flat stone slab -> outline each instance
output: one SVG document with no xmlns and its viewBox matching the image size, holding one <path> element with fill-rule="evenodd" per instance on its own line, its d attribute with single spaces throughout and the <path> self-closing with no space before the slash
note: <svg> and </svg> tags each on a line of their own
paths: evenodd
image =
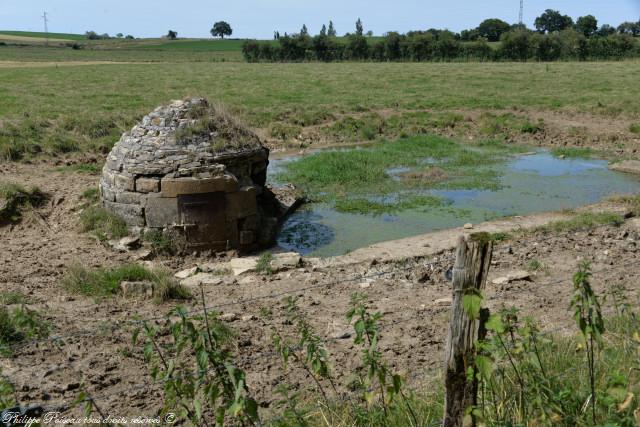
<svg viewBox="0 0 640 427">
<path fill-rule="evenodd" d="M 508 273 L 507 275 L 499 277 L 493 280 L 492 279 L 492 284 L 497 285 L 501 285 L 509 283 L 513 281 L 522 280 L 530 280 L 530 273 L 526 271 L 522 270 L 518 270 Z"/>
<path fill-rule="evenodd" d="M 624 160 L 624 161 L 613 163 L 607 167 L 611 170 L 628 173 L 636 174 L 640 174 L 640 160 Z"/>
<path fill-rule="evenodd" d="M 222 283 L 223 279 L 219 276 L 214 274 L 206 273 L 198 273 L 181 281 L 180 284 L 188 288 L 192 289 L 197 288 L 201 286 L 214 286 Z"/>
</svg>

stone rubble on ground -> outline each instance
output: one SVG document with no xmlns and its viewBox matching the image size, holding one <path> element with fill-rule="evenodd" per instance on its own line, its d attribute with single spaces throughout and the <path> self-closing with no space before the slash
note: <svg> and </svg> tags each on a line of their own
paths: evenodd
<svg viewBox="0 0 640 427">
<path fill-rule="evenodd" d="M 492 284 L 497 285 L 503 285 L 514 281 L 523 280 L 530 280 L 530 273 L 526 271 L 522 270 L 518 270 L 516 271 L 510 272 L 503 276 L 496 278 L 492 280 Z"/>
</svg>

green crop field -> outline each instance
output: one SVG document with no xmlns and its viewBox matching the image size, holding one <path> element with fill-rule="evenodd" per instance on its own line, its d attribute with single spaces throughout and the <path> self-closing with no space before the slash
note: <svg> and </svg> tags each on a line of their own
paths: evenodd
<svg viewBox="0 0 640 427">
<path fill-rule="evenodd" d="M 31 32 L 24 31 L 0 31 L 0 35 L 5 35 L 21 37 L 38 38 L 66 39 L 67 40 L 86 40 L 86 36 L 79 34 L 57 33 Z"/>
<path fill-rule="evenodd" d="M 606 116 L 621 115 L 637 117 L 640 112 L 640 85 L 640 65 L 637 61 L 576 63 L 326 63 L 252 64 L 240 62 L 199 62 L 166 51 L 165 63 L 59 66 L 48 62 L 38 67 L 0 66 L 0 115 L 3 125 L 0 131 L 0 156 L 4 158 L 20 158 L 30 153 L 106 149 L 118 139 L 119 134 L 145 113 L 169 100 L 191 96 L 202 96 L 224 104 L 254 128 L 267 128 L 276 123 L 286 126 L 305 126 L 333 122 L 340 114 L 359 114 L 384 110 L 403 112 L 430 109 L 442 112 L 458 110 L 483 111 L 496 109 L 578 111 Z M 100 51 L 83 50 L 37 49 L 44 54 L 60 51 L 75 55 L 96 55 L 84 60 L 100 60 Z M 144 58 L 147 51 L 129 51 L 123 60 Z M 183 53 L 187 55 L 205 55 L 213 61 L 213 53 L 199 52 Z M 160 53 L 150 50 L 146 55 Z"/>
<path fill-rule="evenodd" d="M 239 52 L 241 51 L 244 40 L 236 39 L 230 40 L 180 40 L 166 41 L 156 44 L 150 44 L 140 45 L 138 48 L 145 49 L 169 50 L 174 51 L 178 50 L 195 51 L 202 51 L 206 52 L 213 51 L 234 51 Z"/>
</svg>

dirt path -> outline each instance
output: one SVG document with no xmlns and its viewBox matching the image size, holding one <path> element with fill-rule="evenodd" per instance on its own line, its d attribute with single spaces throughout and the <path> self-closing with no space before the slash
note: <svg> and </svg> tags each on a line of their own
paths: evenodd
<svg viewBox="0 0 640 427">
<path fill-rule="evenodd" d="M 148 318 L 158 326 L 175 303 L 156 305 L 149 301 L 114 297 L 100 301 L 67 293 L 58 285 L 64 272 L 75 263 L 94 267 L 134 262 L 128 254 L 115 252 L 78 230 L 82 191 L 96 185 L 96 176 L 58 171 L 47 165 L 3 164 L 0 168 L 2 179 L 37 186 L 51 195 L 50 203 L 15 226 L 0 229 L 0 286 L 3 291 L 18 291 L 27 295 L 30 307 L 39 310 L 52 325 L 54 339 L 26 343 L 15 348 L 13 357 L 0 357 L 0 366 L 16 387 L 21 403 L 65 408 L 77 397 L 82 382 L 104 411 L 120 415 L 154 415 L 162 404 L 160 386 L 152 381 L 142 357 L 141 346 L 132 346 L 133 319 Z M 318 334 L 326 338 L 339 388 L 344 391 L 357 366 L 361 351 L 352 343 L 352 331 L 344 318 L 353 292 L 365 292 L 372 309 L 383 313 L 381 350 L 394 369 L 406 374 L 411 388 L 427 382 L 440 368 L 449 312 L 450 286 L 443 273 L 453 265 L 452 243 L 463 230 L 453 230 L 375 245 L 329 261 L 308 263 L 304 267 L 267 276 L 256 274 L 222 276 L 222 283 L 204 288 L 206 304 L 219 310 L 237 334 L 234 350 L 239 365 L 248 372 L 248 382 L 266 413 L 278 400 L 273 388 L 284 381 L 298 389 L 309 389 L 311 382 L 298 367 L 284 373 L 271 341 L 273 327 L 285 335 L 294 332 L 286 320 L 284 297 L 295 297 Z M 529 279 L 488 286 L 487 299 L 491 309 L 514 305 L 537 319 L 545 330 L 572 325 L 567 307 L 572 289 L 570 279 L 580 258 L 593 261 L 595 291 L 603 294 L 618 285 L 626 286 L 630 301 L 638 297 L 640 266 L 637 262 L 640 226 L 634 218 L 619 227 L 607 226 L 580 232 L 526 235 L 496 245 L 490 279 L 496 278 L 514 270 L 538 266 Z M 474 229 L 494 231 L 541 224 L 563 215 L 545 214 L 478 225 Z M 152 262 L 176 271 L 213 260 L 190 256 L 176 259 L 157 259 Z M 192 300 L 186 306 L 197 311 L 198 301 Z"/>
</svg>

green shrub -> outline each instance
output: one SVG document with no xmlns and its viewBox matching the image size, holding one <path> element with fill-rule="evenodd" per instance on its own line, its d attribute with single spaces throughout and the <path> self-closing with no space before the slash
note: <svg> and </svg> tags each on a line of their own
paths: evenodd
<svg viewBox="0 0 640 427">
<path fill-rule="evenodd" d="M 555 221 L 547 225 L 535 228 L 534 231 L 571 232 L 603 225 L 611 225 L 618 226 L 624 223 L 624 218 L 619 214 L 611 212 L 600 212 L 594 213 L 590 212 L 586 212 L 575 215 L 572 219 Z"/>
<path fill-rule="evenodd" d="M 101 240 L 118 239 L 128 235 L 128 229 L 124 220 L 116 215 L 99 206 L 89 206 L 82 212 L 80 216 L 82 231 L 87 232 L 91 232 Z"/>
<path fill-rule="evenodd" d="M 0 292 L 0 304 L 5 305 L 19 304 L 23 304 L 27 302 L 27 298 L 23 293 L 19 292 Z"/>
<path fill-rule="evenodd" d="M 140 265 L 129 264 L 113 268 L 101 268 L 93 270 L 77 265 L 70 268 L 63 278 L 61 283 L 64 289 L 72 293 L 101 298 L 115 295 L 119 290 L 120 283 L 124 281 L 147 281 L 152 283 L 154 300 L 159 303 L 169 299 L 186 299 L 190 297 L 188 290 L 176 282 L 168 272 L 162 270 L 152 271 Z"/>
<path fill-rule="evenodd" d="M 629 126 L 629 131 L 635 134 L 640 134 L 640 123 L 634 123 Z"/>
</svg>

